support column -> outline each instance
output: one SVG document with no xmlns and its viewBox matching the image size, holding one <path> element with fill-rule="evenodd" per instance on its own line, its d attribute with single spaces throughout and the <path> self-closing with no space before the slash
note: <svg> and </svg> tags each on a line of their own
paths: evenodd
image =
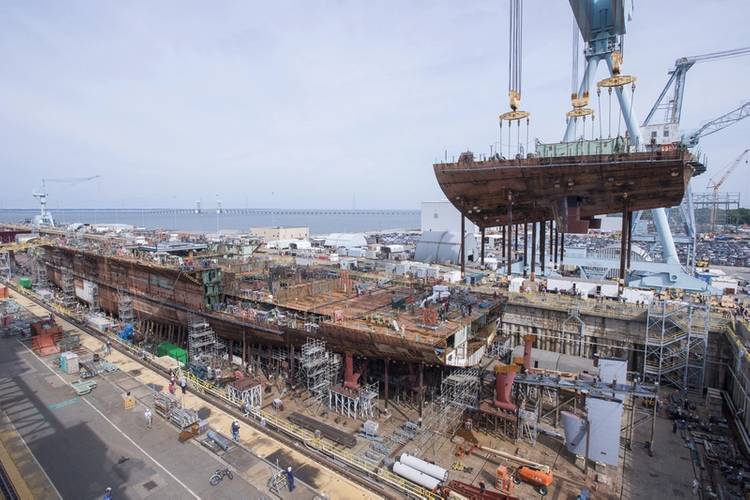
<svg viewBox="0 0 750 500">
<path fill-rule="evenodd" d="M 563 264 L 564 258 L 564 242 L 565 232 L 563 231 L 560 236 L 560 266 L 564 265 Z"/>
<path fill-rule="evenodd" d="M 514 252 L 518 253 L 518 240 L 519 224 L 514 224 Z"/>
<path fill-rule="evenodd" d="M 632 228 L 633 216 L 633 211 L 627 211 L 628 218 L 627 216 L 628 237 L 627 241 L 626 258 L 626 269 L 629 270 L 631 266 L 632 237 L 633 227 Z"/>
<path fill-rule="evenodd" d="M 501 255 L 501 259 L 504 260 L 506 256 L 506 247 L 505 230 L 505 226 L 501 226 L 500 237 Z"/>
<path fill-rule="evenodd" d="M 295 378 L 295 348 L 293 344 L 291 344 L 289 350 L 289 355 L 290 377 L 290 381 L 292 381 L 292 385 Z"/>
<path fill-rule="evenodd" d="M 246 332 L 243 326 L 243 333 L 242 331 L 243 336 L 242 345 L 242 366 L 246 371 L 247 365 L 247 358 L 246 337 Z"/>
<path fill-rule="evenodd" d="M 465 217 L 461 212 L 461 229 L 460 240 L 461 238 L 460 245 L 460 265 L 461 277 L 463 281 L 465 271 L 465 237 Z"/>
<path fill-rule="evenodd" d="M 385 366 L 384 371 L 384 376 L 385 380 L 384 387 L 384 407 L 387 411 L 389 399 L 389 375 L 388 371 L 389 367 L 389 360 L 387 357 L 384 361 Z"/>
<path fill-rule="evenodd" d="M 512 208 L 512 196 L 509 192 L 508 199 L 508 207 L 507 214 L 508 218 L 507 225 L 508 230 L 507 241 L 507 275 L 512 276 L 513 251 L 512 250 L 512 221 L 513 217 Z"/>
<path fill-rule="evenodd" d="M 531 273 L 535 275 L 536 267 L 536 249 L 537 227 L 537 223 L 533 221 L 532 225 L 531 246 Z"/>
<path fill-rule="evenodd" d="M 483 267 L 485 263 L 485 229 L 483 226 L 481 229 L 481 237 L 480 258 L 480 262 Z"/>
<path fill-rule="evenodd" d="M 524 226 L 523 244 L 524 246 L 523 251 L 523 275 L 525 278 L 527 273 L 528 255 L 528 223 L 524 221 L 523 228 Z"/>
<path fill-rule="evenodd" d="M 554 220 L 550 220 L 549 223 L 549 236 L 548 253 L 553 253 L 553 241 L 554 233 L 553 235 L 554 229 Z"/>
<path fill-rule="evenodd" d="M 418 389 L 419 393 L 418 397 L 419 405 L 418 409 L 419 411 L 420 427 L 421 425 L 421 420 L 423 416 L 424 397 L 423 374 L 423 362 L 420 362 L 419 367 L 419 384 Z"/>
<path fill-rule="evenodd" d="M 627 198 L 625 198 L 623 202 L 623 206 L 621 230 L 620 255 L 619 280 L 619 292 L 622 293 L 622 289 L 624 285 L 625 275 L 626 258 L 628 234 L 628 213 L 627 206 L 628 208 Z"/>
<path fill-rule="evenodd" d="M 554 256 L 554 269 L 557 270 L 558 266 L 558 240 L 559 234 L 557 226 L 555 226 L 554 231 L 554 244 L 553 248 Z"/>
<path fill-rule="evenodd" d="M 540 224 L 539 245 L 540 247 L 540 267 L 541 273 L 543 276 L 545 272 L 546 248 L 546 229 L 547 221 L 541 221 Z"/>
</svg>

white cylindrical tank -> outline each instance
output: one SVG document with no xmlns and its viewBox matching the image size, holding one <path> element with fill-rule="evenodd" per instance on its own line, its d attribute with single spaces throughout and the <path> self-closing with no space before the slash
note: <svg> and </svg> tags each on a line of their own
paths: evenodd
<svg viewBox="0 0 750 500">
<path fill-rule="evenodd" d="M 404 453 L 400 456 L 400 462 L 408 466 L 439 480 L 440 482 L 447 480 L 448 476 L 448 471 L 441 467 L 427 462 L 421 459 L 411 455 Z"/>
<path fill-rule="evenodd" d="M 393 472 L 427 489 L 432 490 L 436 488 L 440 484 L 439 480 L 433 477 L 400 462 L 395 462 L 393 466 Z"/>
</svg>

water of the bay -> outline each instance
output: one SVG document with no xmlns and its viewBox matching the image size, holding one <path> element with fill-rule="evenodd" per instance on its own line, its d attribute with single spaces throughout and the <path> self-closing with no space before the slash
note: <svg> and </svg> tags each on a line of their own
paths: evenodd
<svg viewBox="0 0 750 500">
<path fill-rule="evenodd" d="M 247 231 L 251 227 L 284 226 L 298 226 L 309 227 L 311 234 L 328 234 L 334 232 L 359 232 L 395 229 L 418 229 L 420 225 L 420 216 L 417 210 L 306 210 L 282 209 L 262 210 L 236 213 L 230 210 L 224 213 L 218 214 L 214 211 L 206 211 L 200 214 L 189 211 L 155 211 L 151 209 L 129 209 L 125 210 L 111 209 L 60 209 L 52 212 L 57 224 L 62 225 L 74 223 L 105 224 L 127 224 L 148 229 L 160 229 L 188 231 L 213 232 L 219 230 Z M 40 212 L 35 209 L 1 209 L 0 214 L 0 222 L 13 223 L 30 220 Z"/>
</svg>

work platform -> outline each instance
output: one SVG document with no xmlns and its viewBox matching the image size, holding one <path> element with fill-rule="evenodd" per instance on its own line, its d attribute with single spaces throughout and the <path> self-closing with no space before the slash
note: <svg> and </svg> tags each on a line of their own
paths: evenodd
<svg viewBox="0 0 750 500">
<path fill-rule="evenodd" d="M 641 210 L 678 205 L 682 199 L 688 182 L 695 170 L 693 157 L 686 148 L 679 147 L 669 151 L 630 152 L 624 138 L 537 146 L 537 153 L 524 158 L 505 159 L 497 155 L 484 159 L 478 159 L 471 153 L 463 153 L 455 163 L 434 163 L 434 171 L 442 191 L 460 212 L 481 228 L 513 224 L 563 219 L 568 213 L 581 219 L 588 219 L 596 215 L 623 211 L 625 200 L 629 211 Z M 625 141 L 621 148 L 606 145 L 614 141 Z"/>
</svg>

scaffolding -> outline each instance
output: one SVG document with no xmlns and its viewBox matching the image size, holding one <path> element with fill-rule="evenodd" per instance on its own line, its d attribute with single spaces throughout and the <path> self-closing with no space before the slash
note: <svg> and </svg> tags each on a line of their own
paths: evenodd
<svg viewBox="0 0 750 500">
<path fill-rule="evenodd" d="M 219 355 L 222 347 L 217 341 L 217 336 L 210 326 L 205 320 L 191 319 L 188 325 L 188 346 L 189 358 L 191 362 L 200 360 L 205 357 L 214 358 Z"/>
<path fill-rule="evenodd" d="M 705 193 L 695 193 L 693 196 L 693 205 L 695 209 L 695 217 L 697 226 L 701 232 L 716 232 L 717 229 L 738 225 L 738 219 L 737 210 L 740 206 L 740 192 L 716 192 L 712 191 Z"/>
<path fill-rule="evenodd" d="M 94 285 L 91 291 L 91 295 L 90 312 L 100 312 L 100 307 L 99 294 L 98 289 L 99 289 L 98 285 Z"/>
<path fill-rule="evenodd" d="M 379 392 L 379 385 L 376 381 L 375 383 L 363 386 L 357 390 L 350 389 L 340 386 L 332 388 L 328 391 L 328 404 L 329 408 L 349 418 L 367 420 L 374 418 L 374 410 Z"/>
<path fill-rule="evenodd" d="M 132 299 L 129 295 L 125 294 L 121 294 L 118 298 L 118 312 L 120 321 L 124 324 L 129 324 L 134 325 L 135 320 L 135 316 Z"/>
<path fill-rule="evenodd" d="M 11 257 L 10 252 L 4 251 L 0 251 L 0 278 L 9 281 L 12 277 L 11 261 Z"/>
<path fill-rule="evenodd" d="M 44 258 L 45 256 L 43 248 L 37 248 L 32 250 L 33 254 L 32 259 L 32 265 L 34 280 L 34 287 L 37 289 L 47 289 L 49 285 L 48 284 L 47 267 Z"/>
<path fill-rule="evenodd" d="M 73 273 L 70 268 L 62 268 L 61 273 L 62 304 L 65 308 L 72 309 L 75 307 L 76 303 L 75 281 Z"/>
<path fill-rule="evenodd" d="M 227 394 L 231 400 L 232 399 L 242 401 L 245 408 L 260 409 L 262 406 L 262 384 L 258 381 L 247 379 L 243 379 L 227 385 Z"/>
<path fill-rule="evenodd" d="M 649 304 L 645 345 L 644 380 L 658 384 L 668 383 L 686 392 L 693 391 L 702 391 L 703 385 L 708 345 L 709 313 L 708 305 L 676 301 L 662 301 Z"/>
<path fill-rule="evenodd" d="M 434 443 L 433 434 L 443 433 L 452 435 L 458 425 L 456 425 L 467 409 L 477 409 L 479 404 L 480 370 L 475 368 L 463 368 L 455 370 L 441 382 L 440 396 L 429 406 L 416 437 L 418 450 L 422 453 L 430 442 Z"/>
<path fill-rule="evenodd" d="M 326 350 L 326 342 L 319 339 L 307 338 L 300 351 L 299 370 L 300 375 L 307 390 L 315 400 L 323 402 L 338 374 L 338 370 L 339 362 L 332 353 Z"/>
</svg>

